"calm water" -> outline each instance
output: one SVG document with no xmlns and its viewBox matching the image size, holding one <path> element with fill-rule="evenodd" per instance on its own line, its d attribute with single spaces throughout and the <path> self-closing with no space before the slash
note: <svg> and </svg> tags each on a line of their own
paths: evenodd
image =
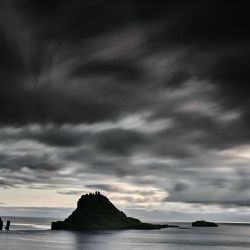
<svg viewBox="0 0 250 250">
<path fill-rule="evenodd" d="M 11 218 L 12 224 L 12 230 L 0 232 L 0 250 L 40 250 L 44 249 L 49 250 L 95 250 L 99 249 L 118 250 L 164 250 L 190 250 L 199 249 L 203 250 L 214 249 L 250 249 L 250 226 L 246 225 L 221 225 L 217 228 L 196 228 L 184 229 L 172 228 L 160 230 L 147 231 L 137 230 L 115 231 L 81 232 L 49 231 L 49 224 L 52 219 L 37 218 Z M 191 225 L 185 224 L 186 228 Z M 3 218 L 5 222 L 7 218 Z"/>
</svg>

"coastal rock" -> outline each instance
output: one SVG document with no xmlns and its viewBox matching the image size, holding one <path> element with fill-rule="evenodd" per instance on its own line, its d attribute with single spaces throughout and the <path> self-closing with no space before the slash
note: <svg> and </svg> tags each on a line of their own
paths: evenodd
<svg viewBox="0 0 250 250">
<path fill-rule="evenodd" d="M 209 222 L 202 220 L 194 222 L 192 224 L 193 227 L 218 227 L 218 226 L 217 224 L 213 222 Z"/>
<path fill-rule="evenodd" d="M 51 230 L 103 230 L 126 229 L 159 229 L 169 227 L 166 225 L 156 225 L 148 223 L 144 223 L 137 219 L 131 217 L 127 217 L 124 213 L 116 208 L 109 200 L 106 196 L 104 196 L 98 192 L 93 193 L 95 194 L 90 193 L 82 196 L 77 203 L 77 207 L 70 216 L 63 221 L 51 222 Z"/>
</svg>

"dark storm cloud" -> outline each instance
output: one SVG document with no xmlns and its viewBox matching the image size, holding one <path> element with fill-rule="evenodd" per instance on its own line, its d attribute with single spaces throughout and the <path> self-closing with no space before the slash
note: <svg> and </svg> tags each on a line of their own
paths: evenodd
<svg viewBox="0 0 250 250">
<path fill-rule="evenodd" d="M 71 129 L 71 126 L 51 126 L 53 125 L 43 126 L 32 125 L 25 127 L 8 127 L 1 130 L 0 138 L 2 141 L 17 140 L 33 140 L 45 144 L 53 146 L 64 147 L 69 147 L 76 146 L 82 143 L 83 140 L 88 138 L 89 132 L 83 132 Z"/>
<path fill-rule="evenodd" d="M 74 54 L 70 58 L 66 58 L 69 62 L 79 57 L 81 65 L 72 65 L 75 69 L 75 76 L 85 72 L 84 77 L 88 76 L 91 71 L 100 76 L 104 74 L 117 75 L 128 80 L 132 78 L 138 79 L 140 71 L 129 62 L 115 61 L 99 63 L 95 62 L 89 63 L 85 67 L 81 66 L 84 58 L 89 58 L 90 45 L 87 40 L 118 28 L 132 21 L 129 2 L 119 3 L 115 1 L 84 1 L 61 1 L 37 3 L 30 1 L 11 1 L 2 5 L 1 18 L 2 22 L 0 31 L 1 37 L 1 57 L 3 90 L 1 90 L 1 122 L 15 124 L 34 122 L 53 122 L 60 123 L 85 121 L 90 122 L 112 118 L 116 117 L 120 112 L 115 103 L 102 96 L 102 93 L 94 91 L 97 80 L 88 91 L 84 83 L 78 86 L 81 91 L 74 90 L 70 87 L 64 88 L 60 78 L 51 75 L 54 67 L 58 67 L 54 63 L 58 54 L 69 53 L 74 50 Z M 64 74 L 71 72 L 71 64 Z M 72 79 L 65 79 L 69 85 Z M 5 86 L 11 84 L 11 89 Z"/>
<path fill-rule="evenodd" d="M 239 108 L 244 114 L 244 122 L 249 126 L 249 109 L 250 105 L 249 100 L 247 93 L 249 90 L 249 85 L 250 79 L 248 71 L 248 67 L 250 60 L 249 45 L 242 45 L 243 47 L 234 49 L 230 47 L 226 53 L 223 51 L 221 56 L 219 56 L 211 62 L 211 66 L 202 70 L 202 77 L 206 77 L 210 79 L 218 85 L 220 93 L 221 100 L 224 106 L 231 108 Z M 229 51 L 233 49 L 233 52 Z"/>
<path fill-rule="evenodd" d="M 215 117 L 207 115 L 204 109 L 204 113 L 200 113 L 190 112 L 186 113 L 182 112 L 175 114 L 175 127 L 160 132 L 159 135 L 162 138 L 168 137 L 173 145 L 172 149 L 174 155 L 174 151 L 176 151 L 176 156 L 181 157 L 186 157 L 192 155 L 192 152 L 189 151 L 188 147 L 182 147 L 181 142 L 177 143 L 173 142 L 174 138 L 178 138 L 181 134 L 182 138 L 179 139 L 184 141 L 184 137 L 190 136 L 190 140 L 202 147 L 213 149 L 223 149 L 232 147 L 236 146 L 240 144 L 249 143 L 250 139 L 250 136 L 247 132 L 247 127 L 241 117 L 235 119 L 223 121 L 223 114 L 219 115 L 219 119 L 215 119 Z M 177 150 L 174 146 L 176 144 Z"/>
<path fill-rule="evenodd" d="M 79 134 L 72 132 L 74 133 L 67 133 L 67 131 L 65 131 L 58 129 L 57 130 L 53 129 L 51 130 L 50 130 L 46 133 L 41 133 L 37 135 L 36 135 L 32 138 L 35 139 L 39 141 L 50 145 L 61 146 L 74 146 L 78 145 L 82 142 L 83 138 L 79 136 Z M 28 134 L 26 138 L 29 138 Z"/>
<path fill-rule="evenodd" d="M 249 193 L 248 149 L 249 139 L 250 104 L 248 94 L 249 77 L 248 66 L 250 61 L 248 25 L 249 21 L 248 8 L 241 2 L 210 1 L 205 3 L 200 1 L 158 1 L 124 0 L 60 1 L 0 0 L 0 131 L 0 161 L 1 173 L 0 186 L 7 187 L 30 184 L 34 188 L 41 188 L 35 184 L 43 184 L 42 188 L 50 189 L 54 185 L 61 185 L 65 180 L 65 185 L 87 182 L 86 188 L 96 188 L 111 192 L 117 191 L 114 185 L 101 184 L 103 178 L 123 178 L 126 183 L 159 188 L 169 194 L 165 201 L 190 203 L 248 205 Z M 80 194 L 74 188 L 58 191 L 66 196 Z M 127 196 L 126 201 L 147 203 L 150 199 L 132 198 Z M 96 176 L 89 185 L 89 175 Z M 156 197 L 159 202 L 165 197 Z M 134 114 L 140 118 L 134 119 Z"/>
<path fill-rule="evenodd" d="M 135 151 L 137 146 L 143 145 L 146 141 L 146 139 L 144 135 L 137 132 L 126 130 L 120 129 L 116 129 L 114 130 L 106 131 L 102 133 L 99 134 L 97 139 L 98 147 L 100 150 L 109 153 L 113 153 L 117 155 L 122 154 L 120 155 L 125 155 L 130 153 L 131 151 Z"/>
<path fill-rule="evenodd" d="M 221 85 L 225 98 L 229 103 L 239 81 L 246 87 L 248 79 L 245 66 L 249 60 L 246 44 L 249 37 L 247 30 L 248 16 L 243 4 L 218 2 L 201 3 L 197 0 L 186 3 L 179 1 L 158 2 L 126 1 L 119 2 L 115 1 L 64 1 L 45 2 L 39 3 L 27 0 L 19 1 L 12 0 L 8 4 L 3 2 L 1 32 L 1 59 L 3 67 L 8 68 L 3 74 L 2 79 L 4 88 L 1 92 L 1 120 L 3 124 L 10 123 L 49 122 L 64 123 L 93 122 L 102 120 L 113 119 L 126 112 L 130 112 L 135 108 L 141 110 L 141 104 L 148 105 L 148 99 L 141 103 L 140 96 L 134 96 L 139 101 L 126 102 L 127 96 L 131 96 L 141 88 L 124 89 L 124 86 L 114 87 L 126 81 L 135 86 L 143 82 L 146 87 L 145 77 L 148 71 L 140 65 L 141 55 L 133 55 L 133 61 L 121 56 L 115 60 L 93 58 L 92 51 L 96 48 L 92 48 L 89 39 L 98 39 L 99 45 L 96 49 L 100 50 L 102 45 L 101 38 L 106 43 L 106 38 L 120 33 L 128 28 L 138 24 L 145 35 L 140 48 L 144 54 L 152 53 L 150 47 L 171 50 L 177 46 L 190 49 L 185 60 L 192 63 L 184 71 L 175 73 L 169 79 L 169 86 L 178 85 L 190 78 L 190 74 L 207 79 L 216 80 L 216 84 Z M 70 63 L 61 73 L 70 87 L 66 87 L 61 78 L 53 74 L 53 67 L 59 67 L 57 57 L 61 53 L 71 53 L 70 57 L 63 58 Z M 116 76 L 111 85 L 106 84 L 98 91 L 104 80 L 100 78 L 89 84 L 85 84 L 89 76 Z M 245 102 L 247 99 L 244 93 L 245 87 L 242 87 L 238 96 L 243 97 L 242 104 L 246 112 Z M 78 92 L 73 85 L 72 78 L 77 76 L 82 84 L 77 85 Z M 154 32 L 150 29 L 153 25 L 159 28 Z M 141 95 L 145 97 L 149 93 L 142 91 Z M 11 89 L 6 88 L 10 81 L 12 85 Z M 111 45 L 109 56 L 113 54 Z M 244 48 L 242 52 L 237 52 L 240 48 Z M 124 101 L 124 105 L 119 104 Z"/>
<path fill-rule="evenodd" d="M 137 65 L 133 65 L 133 62 L 129 62 L 115 61 L 105 61 L 103 62 L 91 62 L 81 66 L 73 70 L 72 75 L 75 76 L 89 76 L 87 75 L 93 76 L 98 75 L 109 76 L 115 76 L 122 79 L 122 80 L 126 79 L 130 80 L 139 80 L 143 75 L 139 68 L 137 68 Z"/>
<path fill-rule="evenodd" d="M 162 10 L 162 14 L 158 15 L 158 20 L 163 22 L 165 30 L 165 36 L 159 36 L 160 41 L 164 38 L 166 42 L 170 42 L 176 44 L 180 43 L 181 44 L 186 43 L 200 47 L 218 46 L 237 42 L 241 42 L 249 38 L 247 21 L 249 18 L 244 4 L 234 1 L 229 2 L 221 1 L 210 1 L 207 3 L 203 3 L 199 1 L 191 1 L 187 2 L 181 1 L 173 1 L 168 8 L 170 15 L 165 15 L 165 10 L 167 9 Z M 148 12 L 150 17 L 152 12 L 151 12 L 149 7 Z M 161 8 L 163 6 L 157 5 Z"/>
<path fill-rule="evenodd" d="M 13 71 L 17 73 L 18 73 L 19 69 L 19 67 L 22 68 L 22 61 L 20 53 L 15 46 L 15 44 L 6 37 L 4 33 L 3 29 L 0 29 L 0 65 L 1 67 L 0 74 L 2 81 L 3 79 L 2 84 L 5 84 L 5 80 Z M 4 87 L 8 87 L 7 83 Z M 12 77 L 14 76 L 9 76 Z"/>
<path fill-rule="evenodd" d="M 123 1 L 119 3 L 113 0 L 104 1 L 104 0 L 85 1 L 83 2 L 78 0 L 73 2 L 68 0 L 58 1 L 53 1 L 53 3 L 47 0 L 40 3 L 28 0 L 16 1 L 15 7 L 21 12 L 26 19 L 25 20 L 29 25 L 31 20 L 36 23 L 44 34 L 52 36 L 52 38 L 60 39 L 65 39 L 70 42 L 76 43 L 80 40 L 115 29 L 120 28 L 120 26 L 133 21 L 133 5 L 131 6 L 130 1 Z"/>
<path fill-rule="evenodd" d="M 6 168 L 14 170 L 16 169 L 18 170 L 24 166 L 25 166 L 32 169 L 39 170 L 52 171 L 52 172 L 61 167 L 57 165 L 59 164 L 52 161 L 49 154 L 45 154 L 41 156 L 37 155 L 33 155 L 27 154 L 23 156 L 24 155 L 18 155 L 14 156 L 10 155 L 6 154 L 8 155 L 1 155 L 2 161 L 2 168 Z"/>
<path fill-rule="evenodd" d="M 57 146 L 62 147 L 76 146 L 82 143 L 83 140 L 88 138 L 88 133 L 82 133 L 78 131 L 72 130 L 70 127 L 68 128 L 58 126 L 50 126 L 52 127 L 44 128 L 40 128 L 36 129 L 33 131 L 28 129 L 23 131 L 20 135 L 21 138 L 26 139 L 36 140 L 37 141 L 45 144 Z"/>
<path fill-rule="evenodd" d="M 246 93 L 249 91 L 249 74 L 247 68 L 250 59 L 249 48 L 249 44 L 250 36 L 248 30 L 249 17 L 246 6 L 243 2 L 232 1 L 228 2 L 222 1 L 209 1 L 209 3 L 205 3 L 198 1 L 185 2 L 181 1 L 169 2 L 166 4 L 163 3 L 154 5 L 157 11 L 154 14 L 151 10 L 151 2 L 145 5 L 144 10 L 144 21 L 154 21 L 158 22 L 160 28 L 149 38 L 149 43 L 153 49 L 158 49 L 169 48 L 173 46 L 179 46 L 187 48 L 188 52 L 186 59 L 187 66 L 195 77 L 210 80 L 219 87 L 219 97 L 226 107 L 233 107 L 240 108 L 246 114 L 246 121 L 248 124 L 249 108 L 249 101 Z"/>
<path fill-rule="evenodd" d="M 178 87 L 189 80 L 192 76 L 187 70 L 177 70 L 177 71 L 172 73 L 171 77 L 168 82 L 167 85 L 169 87 Z"/>
</svg>

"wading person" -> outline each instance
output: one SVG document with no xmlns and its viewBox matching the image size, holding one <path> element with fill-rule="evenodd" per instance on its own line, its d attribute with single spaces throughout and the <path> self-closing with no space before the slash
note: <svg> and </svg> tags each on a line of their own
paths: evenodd
<svg viewBox="0 0 250 250">
<path fill-rule="evenodd" d="M 0 216 L 0 230 L 4 229 L 3 228 L 3 222 Z"/>
<path fill-rule="evenodd" d="M 10 221 L 8 220 L 5 227 L 5 230 L 9 230 L 10 225 Z"/>
</svg>

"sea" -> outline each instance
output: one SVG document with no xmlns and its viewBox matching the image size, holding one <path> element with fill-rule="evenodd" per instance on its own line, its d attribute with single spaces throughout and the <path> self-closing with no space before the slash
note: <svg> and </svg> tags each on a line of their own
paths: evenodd
<svg viewBox="0 0 250 250">
<path fill-rule="evenodd" d="M 158 230 L 125 230 L 103 231 L 73 232 L 75 231 L 50 231 L 50 222 L 58 219 L 54 218 L 15 217 L 9 218 L 1 217 L 5 221 L 11 219 L 11 226 L 9 231 L 0 231 L 0 250 L 107 250 L 196 250 L 194 249 L 204 250 L 213 249 L 228 250 L 250 249 L 250 225 L 246 224 L 230 224 L 222 223 L 216 228 L 192 228 L 190 223 L 170 223 L 173 225 L 180 225 L 182 228 L 169 228 Z"/>
</svg>

